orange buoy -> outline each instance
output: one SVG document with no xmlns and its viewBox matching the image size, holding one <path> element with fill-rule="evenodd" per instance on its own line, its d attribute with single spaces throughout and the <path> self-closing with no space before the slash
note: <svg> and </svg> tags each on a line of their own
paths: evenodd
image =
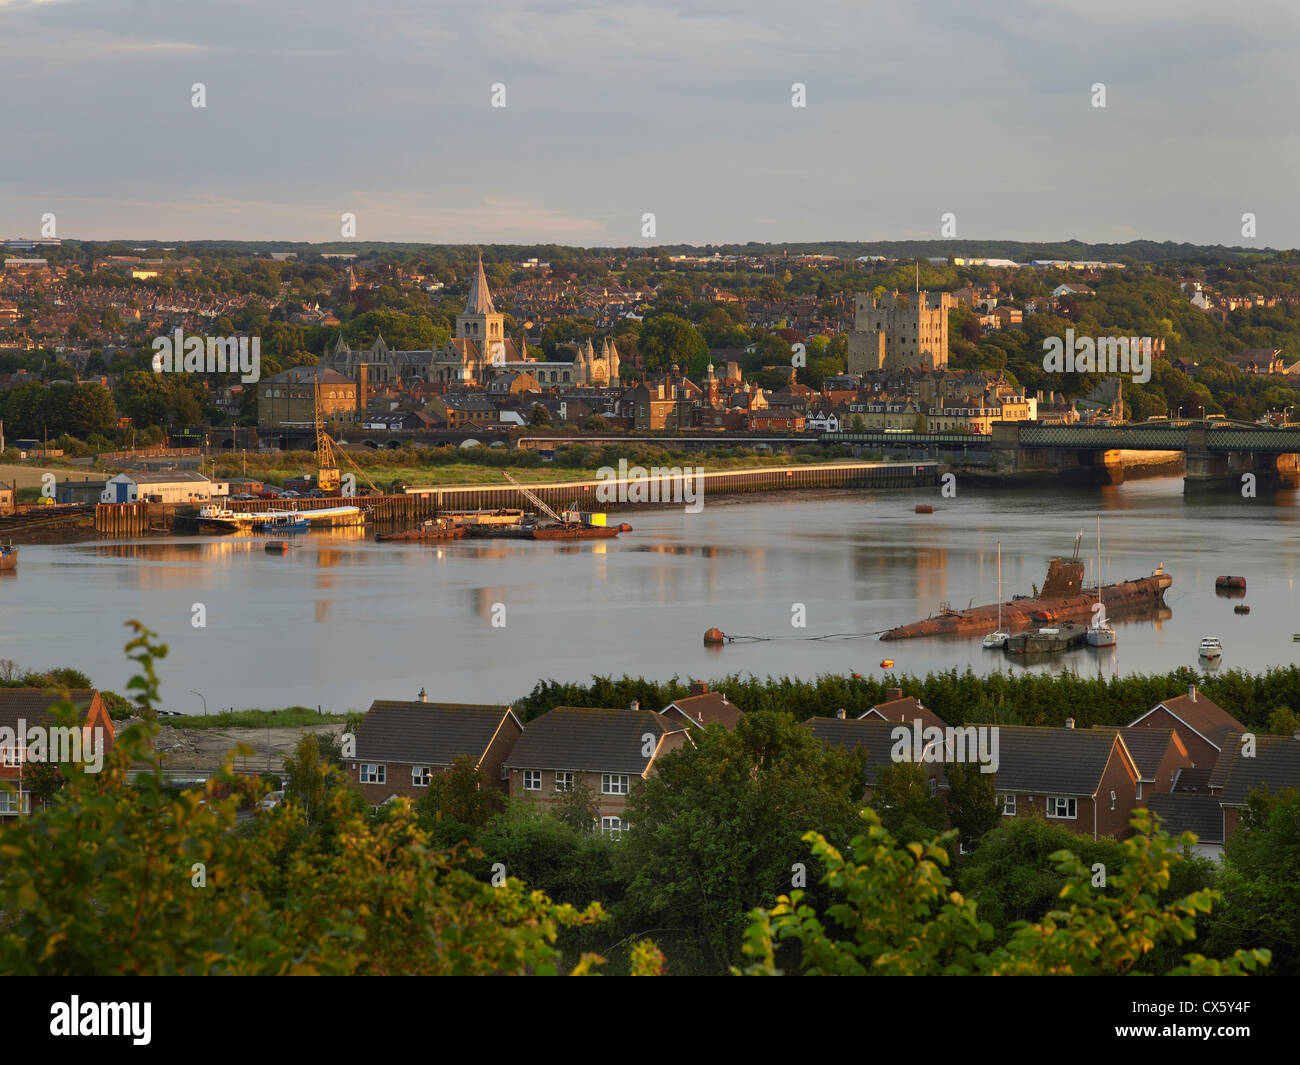
<svg viewBox="0 0 1300 1065">
<path fill-rule="evenodd" d="M 934 508 L 932 505 L 918 504 L 915 508 L 915 513 L 928 514 L 934 513 Z"/>
<path fill-rule="evenodd" d="M 719 645 L 724 643 L 726 639 L 725 634 L 717 627 L 706 630 L 703 641 L 705 645 Z"/>
<path fill-rule="evenodd" d="M 894 659 L 884 659 L 880 664 L 881 668 L 888 669 L 893 668 L 894 664 Z"/>
</svg>

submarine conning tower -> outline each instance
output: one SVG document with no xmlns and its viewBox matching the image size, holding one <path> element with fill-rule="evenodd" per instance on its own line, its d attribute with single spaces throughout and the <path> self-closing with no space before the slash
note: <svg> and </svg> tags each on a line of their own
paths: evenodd
<svg viewBox="0 0 1300 1065">
<path fill-rule="evenodd" d="M 1049 568 L 1039 598 L 1044 600 L 1072 598 L 1081 594 L 1085 567 L 1082 562 L 1073 561 L 1068 563 L 1059 558 L 1049 560 Z"/>
</svg>

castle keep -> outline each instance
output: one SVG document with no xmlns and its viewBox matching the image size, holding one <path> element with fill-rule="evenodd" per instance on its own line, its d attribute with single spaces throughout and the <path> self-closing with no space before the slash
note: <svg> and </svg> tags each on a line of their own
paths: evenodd
<svg viewBox="0 0 1300 1065">
<path fill-rule="evenodd" d="M 954 301 L 950 293 L 921 292 L 900 294 L 896 292 L 876 297 L 871 294 L 858 294 L 855 299 L 855 327 L 848 337 L 847 372 L 852 375 L 884 370 L 922 369 L 945 370 L 948 362 L 948 316 Z"/>
</svg>

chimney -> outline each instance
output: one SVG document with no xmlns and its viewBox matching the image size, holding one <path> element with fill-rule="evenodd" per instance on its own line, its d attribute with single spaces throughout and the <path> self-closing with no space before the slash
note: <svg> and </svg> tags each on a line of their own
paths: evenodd
<svg viewBox="0 0 1300 1065">
<path fill-rule="evenodd" d="M 887 689 L 886 694 L 886 702 L 901 699 L 903 696 L 903 692 L 901 688 L 896 687 Z"/>
<path fill-rule="evenodd" d="M 846 719 L 846 712 L 845 708 L 839 708 L 836 712 L 836 718 L 840 720 Z"/>
<path fill-rule="evenodd" d="M 1187 695 L 1190 701 L 1196 701 L 1197 695 L 1197 690 L 1194 684 L 1189 684 Z"/>
<path fill-rule="evenodd" d="M 418 697 L 420 702 L 427 703 L 427 693 L 423 686 L 420 690 Z"/>
<path fill-rule="evenodd" d="M 709 693 L 709 687 L 707 682 L 697 681 L 692 681 L 690 687 L 690 697 L 704 695 Z"/>
<path fill-rule="evenodd" d="M 628 705 L 628 710 L 634 712 L 639 711 L 640 705 L 638 700 L 634 700 Z"/>
<path fill-rule="evenodd" d="M 1075 729 L 1075 719 L 1072 717 L 1067 717 L 1065 724 L 1065 728 L 1070 729 Z"/>
</svg>

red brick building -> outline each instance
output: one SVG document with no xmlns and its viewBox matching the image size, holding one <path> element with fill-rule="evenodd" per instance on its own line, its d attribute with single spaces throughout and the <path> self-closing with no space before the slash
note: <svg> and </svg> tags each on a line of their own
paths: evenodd
<svg viewBox="0 0 1300 1065">
<path fill-rule="evenodd" d="M 524 729 L 521 722 L 508 705 L 447 704 L 380 700 L 373 703 L 355 737 L 355 755 L 347 759 L 349 783 L 373 806 L 398 796 L 416 800 L 424 795 L 434 774 L 448 771 L 459 757 L 469 756 L 493 786 L 503 786 L 502 764 Z"/>
<path fill-rule="evenodd" d="M 59 755 L 68 755 L 67 760 L 93 772 L 115 745 L 115 726 L 98 692 L 90 689 L 62 692 L 33 688 L 0 688 L 0 782 L 14 789 L 0 788 L 0 818 L 29 814 L 31 805 L 27 784 L 27 768 L 33 761 L 64 761 Z M 51 713 L 55 704 L 67 700 L 74 706 L 80 726 L 79 737 L 59 736 L 53 729 L 66 728 Z M 33 727 L 42 730 L 44 737 L 38 745 L 34 740 Z"/>
</svg>

